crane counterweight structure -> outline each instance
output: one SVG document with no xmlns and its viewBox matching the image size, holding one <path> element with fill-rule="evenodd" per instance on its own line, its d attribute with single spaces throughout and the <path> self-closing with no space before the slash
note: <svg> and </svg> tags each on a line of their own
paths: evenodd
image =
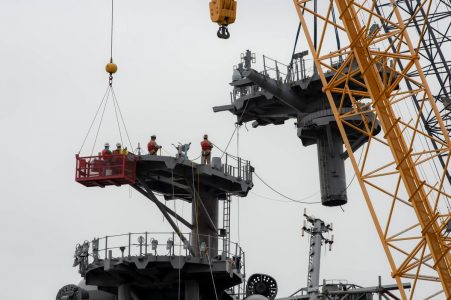
<svg viewBox="0 0 451 300">
<path fill-rule="evenodd" d="M 426 0 L 408 18 L 403 18 L 394 1 L 379 1 L 379 12 L 375 9 L 376 1 L 331 0 L 321 12 L 311 7 L 308 1 L 294 1 L 303 30 L 328 99 L 376 228 L 392 270 L 392 275 L 397 282 L 403 299 L 407 299 L 407 293 L 402 287 L 401 278 L 414 279 L 410 299 L 414 298 L 421 280 L 440 282 L 443 292 L 447 299 L 451 297 L 451 269 L 450 240 L 444 232 L 450 218 L 449 202 L 451 191 L 446 175 L 450 166 L 451 146 L 449 135 L 419 62 L 419 45 L 414 45 L 406 29 L 421 9 L 430 12 L 432 1 Z M 361 132 L 369 138 L 362 152 L 362 164 L 358 164 L 347 136 L 347 131 L 357 129 L 346 119 L 358 115 L 366 128 Z M 434 115 L 443 140 L 438 139 L 427 132 L 421 122 L 421 118 L 426 112 Z M 374 136 L 370 125 L 374 123 L 364 114 L 372 111 L 382 127 L 383 137 Z M 340 49 L 331 49 L 325 39 L 336 31 L 340 33 L 342 45 Z M 353 100 L 353 111 L 343 111 L 342 106 L 334 101 L 336 95 Z M 435 172 L 425 168 L 438 157 L 444 158 L 444 168 Z M 317 43 L 311 37 L 309 23 L 311 19 L 317 20 L 319 30 Z M 414 96 L 419 102 L 418 110 L 407 115 L 404 106 L 411 105 Z M 423 22 L 418 40 L 420 46 L 427 22 Z M 323 75 L 327 69 L 336 73 L 331 79 Z M 342 63 L 335 67 L 330 61 L 339 59 Z M 331 19 L 334 11 L 339 14 L 339 20 Z M 360 90 L 353 89 L 350 83 L 360 85 Z M 364 110 L 359 103 L 365 102 L 369 104 Z M 437 149 L 429 147 L 433 142 L 437 144 Z M 374 160 L 375 154 L 380 159 Z M 391 29 L 385 32 L 382 28 Z"/>
</svg>

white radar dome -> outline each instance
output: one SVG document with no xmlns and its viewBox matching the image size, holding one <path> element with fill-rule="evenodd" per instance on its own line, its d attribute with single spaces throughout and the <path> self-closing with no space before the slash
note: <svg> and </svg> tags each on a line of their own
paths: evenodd
<svg viewBox="0 0 451 300">
<path fill-rule="evenodd" d="M 232 81 L 237 81 L 241 79 L 242 79 L 242 77 L 240 73 L 237 69 L 235 69 L 233 70 Z"/>
</svg>

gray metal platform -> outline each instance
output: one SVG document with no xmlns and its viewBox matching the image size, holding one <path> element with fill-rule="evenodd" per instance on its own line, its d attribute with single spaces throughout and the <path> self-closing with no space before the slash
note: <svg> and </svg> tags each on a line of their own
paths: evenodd
<svg viewBox="0 0 451 300">
<path fill-rule="evenodd" d="M 209 190 L 219 199 L 225 199 L 227 194 L 245 197 L 249 191 L 253 187 L 252 178 L 253 168 L 248 161 L 238 159 L 234 160 L 227 155 L 227 161 L 220 165 L 202 165 L 189 160 L 166 156 L 148 155 L 143 155 L 137 162 L 137 177 L 145 181 L 149 188 L 155 192 L 164 196 L 166 200 L 175 199 L 181 199 L 192 202 L 192 191 L 201 186 L 202 190 Z"/>
<path fill-rule="evenodd" d="M 232 246 L 224 250 L 222 241 L 213 241 L 214 237 L 206 238 L 209 242 L 199 256 L 191 256 L 185 243 L 174 233 L 150 232 L 144 232 L 102 237 L 78 246 L 80 251 L 76 251 L 74 265 L 78 266 L 80 272 L 88 286 L 95 286 L 98 290 L 114 295 L 120 295 L 118 299 L 179 299 L 179 291 L 183 299 L 196 299 L 197 294 L 202 295 L 204 299 L 214 299 L 216 293 L 220 299 L 231 299 L 226 290 L 243 282 L 244 276 L 242 269 L 244 265 L 244 254 L 240 246 L 232 242 Z M 214 245 L 220 246 L 212 252 L 220 254 L 213 256 L 208 256 L 208 249 Z M 191 233 L 184 234 L 187 240 L 192 240 Z"/>
</svg>

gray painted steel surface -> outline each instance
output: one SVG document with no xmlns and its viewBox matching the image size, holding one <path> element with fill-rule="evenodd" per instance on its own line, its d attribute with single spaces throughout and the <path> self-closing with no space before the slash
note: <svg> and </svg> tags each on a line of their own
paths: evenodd
<svg viewBox="0 0 451 300">
<path fill-rule="evenodd" d="M 263 57 L 265 69 L 259 72 L 251 68 L 252 63 L 249 49 L 243 56 L 243 61 L 233 72 L 233 83 L 232 104 L 212 108 L 215 112 L 228 111 L 236 115 L 240 124 L 251 121 L 253 127 L 263 126 L 271 124 L 279 125 L 290 119 L 297 119 L 298 136 L 304 146 L 317 145 L 322 204 L 326 206 L 339 206 L 347 203 L 347 191 L 344 161 L 348 156 L 343 150 L 343 143 L 327 98 L 323 92 L 323 88 L 320 78 L 315 72 L 307 75 L 303 58 L 304 52 L 297 56 L 300 60 L 299 67 L 294 68 L 284 65 L 287 69 L 285 77 L 281 76 L 281 64 L 273 60 L 275 67 L 269 68 L 265 62 L 268 57 Z M 354 151 L 366 142 L 366 138 L 360 131 L 349 129 L 348 136 Z M 362 125 L 358 121 L 359 117 L 351 117 L 346 120 L 358 128 Z M 352 102 L 346 97 L 343 104 L 343 110 L 351 110 Z M 380 133 L 381 128 L 377 123 L 374 127 L 374 134 Z M 325 77 L 334 77 L 334 72 L 326 72 Z M 374 120 L 373 113 L 366 113 L 369 120 Z M 275 71 L 275 78 L 269 77 L 269 71 Z M 335 101 L 340 104 L 341 97 L 336 96 Z M 353 89 L 360 89 L 352 83 L 349 83 Z M 337 61 L 337 68 L 341 62 Z"/>
</svg>

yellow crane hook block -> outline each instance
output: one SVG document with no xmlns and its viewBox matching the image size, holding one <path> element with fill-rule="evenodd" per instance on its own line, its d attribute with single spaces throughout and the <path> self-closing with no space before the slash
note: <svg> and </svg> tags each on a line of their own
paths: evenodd
<svg viewBox="0 0 451 300">
<path fill-rule="evenodd" d="M 211 0 L 210 4 L 209 2 L 211 20 L 221 25 L 226 26 L 235 22 L 236 17 L 236 13 L 237 3 L 235 0 Z"/>
</svg>

